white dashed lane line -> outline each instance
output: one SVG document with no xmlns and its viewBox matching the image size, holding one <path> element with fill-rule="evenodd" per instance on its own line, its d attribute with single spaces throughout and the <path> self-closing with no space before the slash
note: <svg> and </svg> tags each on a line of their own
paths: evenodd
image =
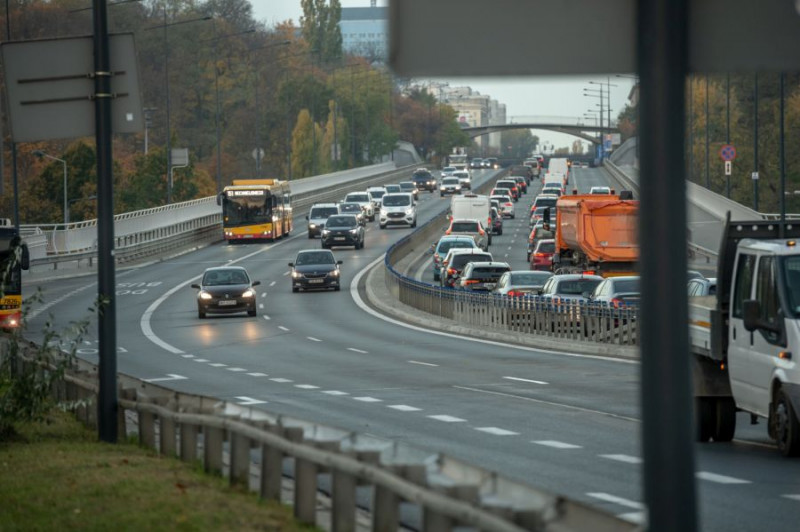
<svg viewBox="0 0 800 532">
<path fill-rule="evenodd" d="M 267 292 L 263 292 L 262 294 L 261 292 L 261 297 L 264 298 L 265 298 L 267 294 L 265 293 Z"/>
<path fill-rule="evenodd" d="M 436 364 L 423 362 L 412 360 L 407 361 L 412 364 L 423 365 L 428 366 L 437 367 L 440 365 Z"/>
<path fill-rule="evenodd" d="M 225 368 L 229 371 L 234 372 L 247 372 L 248 370 L 243 368 L 235 367 L 234 367 Z"/>
<path fill-rule="evenodd" d="M 271 286 L 269 287 L 275 286 L 276 282 L 277 281 L 272 281 L 269 286 Z M 266 295 L 265 293 L 264 295 Z"/>
<path fill-rule="evenodd" d="M 543 440 L 541 441 L 531 441 L 535 444 L 564 450 L 573 449 L 579 449 L 583 447 L 578 445 L 552 440 Z"/>
<path fill-rule="evenodd" d="M 196 358 L 192 360 L 199 363 L 205 363 L 210 361 L 208 359 Z"/>
<path fill-rule="evenodd" d="M 314 337 L 309 337 L 311 336 L 307 337 L 308 340 L 316 342 L 320 342 L 323 341 Z"/>
<path fill-rule="evenodd" d="M 632 464 L 640 464 L 644 461 L 639 457 L 621 454 L 608 454 L 606 455 L 598 455 L 602 458 Z"/>
<path fill-rule="evenodd" d="M 798 501 L 800 501 L 800 494 L 783 494 L 782 497 L 793 500 Z"/>
<path fill-rule="evenodd" d="M 239 400 L 238 405 L 250 405 L 263 404 L 267 403 L 267 401 L 256 399 L 250 397 L 244 396 L 239 396 L 235 398 Z"/>
<path fill-rule="evenodd" d="M 618 505 L 637 510 L 644 510 L 644 505 L 641 503 L 622 498 L 611 494 L 600 492 L 595 492 L 591 493 L 587 493 L 586 495 L 593 498 Z"/>
<path fill-rule="evenodd" d="M 227 367 L 227 364 L 221 363 L 209 363 L 209 366 L 219 368 L 223 367 Z"/>
<path fill-rule="evenodd" d="M 429 415 L 428 418 L 433 419 L 439 421 L 451 423 L 458 422 L 466 422 L 466 420 L 461 418 L 456 417 L 447 415 Z"/>
<path fill-rule="evenodd" d="M 383 402 L 381 401 L 383 400 L 372 397 L 366 396 L 362 396 L 364 397 L 353 397 L 353 399 L 358 401 L 370 403 Z"/>
<path fill-rule="evenodd" d="M 283 378 L 271 378 L 270 380 L 274 382 L 281 383 L 289 383 L 293 382 L 292 380 Z"/>
<path fill-rule="evenodd" d="M 502 436 L 506 436 L 519 435 L 519 433 L 496 427 L 476 427 L 475 430 L 483 432 L 494 435 Z"/>
<path fill-rule="evenodd" d="M 289 329 L 283 326 L 278 326 L 278 328 L 286 332 L 289 332 Z"/>
<path fill-rule="evenodd" d="M 350 393 L 337 390 L 328 390 L 321 392 L 329 395 L 338 396 L 343 396 L 350 395 L 348 394 Z"/>
<path fill-rule="evenodd" d="M 287 271 L 281 275 L 285 276 L 288 276 L 291 272 L 292 271 Z"/>
<path fill-rule="evenodd" d="M 368 352 L 366 351 L 354 348 L 347 348 L 347 350 L 358 353 L 363 354 L 368 354 Z"/>
<path fill-rule="evenodd" d="M 180 355 L 184 358 L 188 358 L 189 359 L 194 358 L 194 355 L 188 354 L 187 354 Z"/>
<path fill-rule="evenodd" d="M 263 315 L 263 318 L 268 321 L 271 320 L 270 316 L 266 315 Z"/>
<path fill-rule="evenodd" d="M 308 384 L 298 384 L 293 386 L 297 387 L 295 388 L 306 389 L 319 389 L 319 386 L 312 385 Z"/>
<path fill-rule="evenodd" d="M 549 383 L 548 382 L 530 379 L 521 378 L 508 376 L 504 376 L 503 378 L 509 380 L 516 381 L 525 382 L 543 385 L 548 385 Z"/>
<path fill-rule="evenodd" d="M 247 375 L 254 377 L 267 377 L 268 375 L 268 374 L 257 372 L 253 372 L 251 373 L 247 373 Z"/>
<path fill-rule="evenodd" d="M 699 479 L 722 484 L 747 484 L 751 483 L 751 481 L 740 479 L 733 477 L 707 472 L 702 471 L 696 473 L 696 477 Z"/>
<path fill-rule="evenodd" d="M 422 409 L 415 407 L 407 405 L 388 405 L 388 408 L 404 412 L 410 412 L 421 411 Z"/>
<path fill-rule="evenodd" d="M 259 309 L 263 309 L 262 310 L 264 309 L 264 304 L 259 304 Z"/>
</svg>

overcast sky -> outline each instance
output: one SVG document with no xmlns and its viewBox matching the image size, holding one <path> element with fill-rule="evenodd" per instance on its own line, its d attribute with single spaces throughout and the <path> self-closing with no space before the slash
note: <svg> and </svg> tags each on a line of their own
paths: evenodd
<svg viewBox="0 0 800 532">
<path fill-rule="evenodd" d="M 587 97 L 583 93 L 584 88 L 598 88 L 588 84 L 589 79 L 605 82 L 609 81 L 604 77 L 585 78 L 581 77 L 559 78 L 463 78 L 439 80 L 448 82 L 452 86 L 469 86 L 483 94 L 488 95 L 502 103 L 506 103 L 508 121 L 521 121 L 524 116 L 550 116 L 581 117 L 591 109 L 599 109 L 596 105 L 600 99 Z M 283 21 L 290 19 L 297 24 L 302 13 L 299 0 L 251 0 L 255 18 L 271 26 Z M 612 119 L 624 108 L 633 80 L 626 78 L 617 78 L 612 76 L 610 82 L 618 87 L 611 86 L 611 97 Z M 533 131 L 543 140 L 548 140 L 557 147 L 570 145 L 574 137 L 543 131 Z M 369 7 L 369 0 L 340 0 L 343 7 Z M 378 6 L 384 6 L 388 4 L 387 0 L 378 0 Z M 587 123 L 592 123 L 592 119 L 585 119 Z"/>
</svg>

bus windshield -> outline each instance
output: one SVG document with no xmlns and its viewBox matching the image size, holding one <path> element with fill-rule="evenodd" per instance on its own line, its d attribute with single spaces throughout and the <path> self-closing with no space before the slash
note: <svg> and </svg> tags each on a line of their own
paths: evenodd
<svg viewBox="0 0 800 532">
<path fill-rule="evenodd" d="M 268 192 L 262 191 L 230 191 L 233 192 L 260 192 L 260 194 L 246 195 L 235 195 L 230 193 L 226 194 L 223 200 L 223 217 L 224 225 L 231 226 L 270 223 L 272 219 L 271 196 Z"/>
</svg>

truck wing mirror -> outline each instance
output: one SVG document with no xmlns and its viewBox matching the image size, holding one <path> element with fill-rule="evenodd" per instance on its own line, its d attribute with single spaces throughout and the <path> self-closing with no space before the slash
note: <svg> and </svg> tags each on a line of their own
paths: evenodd
<svg viewBox="0 0 800 532">
<path fill-rule="evenodd" d="M 780 333 L 780 327 L 765 320 L 761 319 L 761 306 L 759 301 L 751 299 L 743 301 L 743 315 L 744 327 L 749 333 L 759 329 L 774 333 Z"/>
</svg>

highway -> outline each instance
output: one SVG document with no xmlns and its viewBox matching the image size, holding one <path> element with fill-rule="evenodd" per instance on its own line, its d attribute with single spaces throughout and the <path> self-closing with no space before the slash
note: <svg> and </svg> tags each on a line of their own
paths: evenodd
<svg viewBox="0 0 800 532">
<path fill-rule="evenodd" d="M 405 442 L 447 454 L 635 520 L 642 520 L 638 365 L 635 361 L 582 355 L 565 346 L 561 353 L 426 332 L 388 322 L 358 304 L 364 297 L 362 272 L 410 229 L 380 229 L 370 222 L 364 250 L 334 249 L 335 256 L 344 261 L 342 292 L 291 293 L 287 266 L 298 250 L 319 247 L 319 240 L 308 241 L 301 216 L 291 237 L 273 244 L 228 246 L 221 243 L 175 258 L 117 272 L 119 371 L 179 390 L 213 396 L 320 423 Z M 800 461 L 783 459 L 767 439 L 764 425 L 749 426 L 749 416 L 740 415 L 736 441 L 731 444 L 697 445 L 697 463 L 702 529 L 718 531 L 755 530 L 796 530 L 800 515 Z M 224 316 L 198 321 L 194 290 L 189 287 L 207 267 L 228 263 L 246 267 L 254 279 L 260 280 L 258 317 Z M 57 328 L 88 313 L 97 286 L 94 276 L 40 282 L 45 303 L 34 311 L 30 331 L 40 331 L 51 314 Z M 504 235 L 495 237 L 490 249 L 498 260 L 508 260 L 514 269 L 525 269 L 526 216 L 506 221 Z M 594 185 L 611 184 L 603 169 L 576 169 L 572 185 L 583 191 Z M 451 200 L 423 192 L 418 207 L 420 224 L 444 210 Z M 80 355 L 96 362 L 96 342 L 88 338 Z M 535 192 L 530 192 L 516 204 L 517 213 L 526 212 Z M 433 281 L 423 256 L 416 268 L 426 281 Z M 494 177 L 496 171 L 480 171 L 473 180 L 479 183 Z"/>
</svg>

